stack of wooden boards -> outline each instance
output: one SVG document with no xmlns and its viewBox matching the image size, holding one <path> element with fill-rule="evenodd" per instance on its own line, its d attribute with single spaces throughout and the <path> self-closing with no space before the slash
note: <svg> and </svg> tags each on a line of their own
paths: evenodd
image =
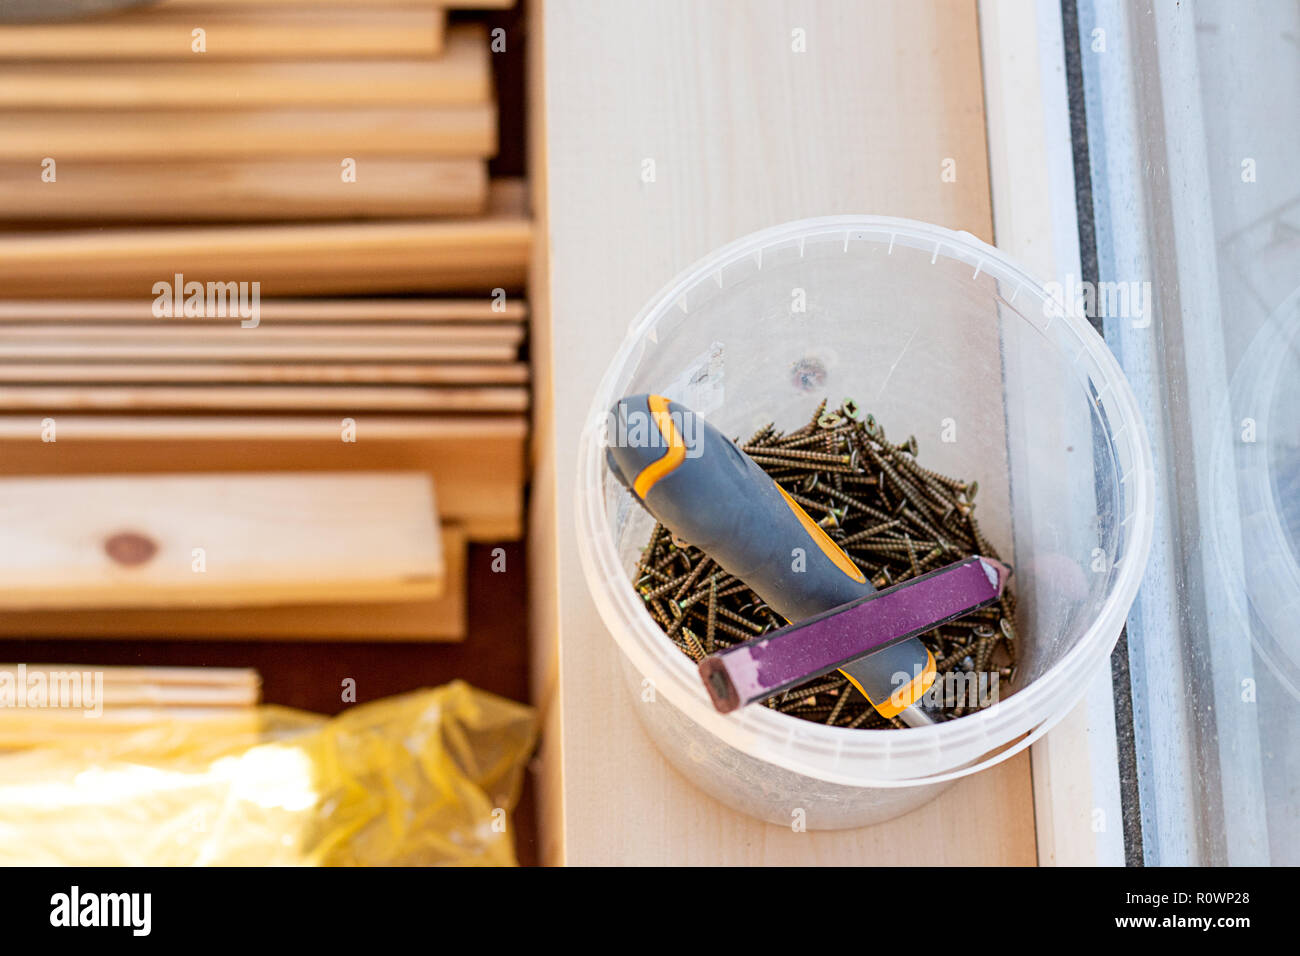
<svg viewBox="0 0 1300 956">
<path fill-rule="evenodd" d="M 455 639 L 464 635 L 464 542 L 520 537 L 529 374 L 521 355 L 527 315 L 521 294 L 532 236 L 523 181 L 489 179 L 497 137 L 489 29 L 479 22 L 448 23 L 449 0 L 165 0 L 157 5 L 88 21 L 0 27 L 0 473 L 9 476 L 122 474 L 416 471 L 433 478 L 444 556 L 445 596 L 385 604 L 338 589 L 320 615 L 294 597 L 244 614 L 199 602 L 185 618 L 150 607 L 100 614 L 9 604 L 0 633 Z M 201 306 L 197 314 L 160 306 L 160 285 L 245 292 L 243 314 Z M 508 0 L 470 0 L 465 7 L 508 7 Z"/>
<path fill-rule="evenodd" d="M 0 27 L 0 217 L 12 224 L 0 241 L 0 286 L 7 297 L 147 296 L 154 282 L 178 272 L 197 280 L 257 279 L 263 296 L 333 293 L 435 291 L 521 286 L 530 236 L 519 183 L 488 184 L 487 161 L 498 147 L 489 33 L 481 23 L 447 25 L 443 8 L 407 0 L 171 1 L 91 21 Z"/>
<path fill-rule="evenodd" d="M 494 302 L 484 299 L 268 300 L 259 304 L 258 328 L 242 328 L 238 317 L 160 319 L 151 314 L 151 302 L 140 300 L 24 301 L 0 300 L 0 408 L 21 412 L 245 411 L 520 413 L 528 407 L 528 367 L 518 359 L 524 335 L 522 302 Z"/>
<path fill-rule="evenodd" d="M 9 220 L 74 221 L 318 220 L 354 216 L 407 218 L 482 214 L 489 194 L 486 160 L 496 151 L 497 130 L 487 29 L 469 22 L 447 28 L 445 11 L 429 3 L 305 0 L 169 0 L 154 6 L 86 21 L 0 27 L 0 215 Z M 344 160 L 355 162 L 355 181 L 342 182 Z M 196 53 L 194 34 L 201 32 L 203 50 Z"/>
</svg>

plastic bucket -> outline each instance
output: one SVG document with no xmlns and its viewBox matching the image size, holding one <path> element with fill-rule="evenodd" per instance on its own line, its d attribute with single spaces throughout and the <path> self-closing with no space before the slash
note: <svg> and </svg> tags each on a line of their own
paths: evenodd
<svg viewBox="0 0 1300 956">
<path fill-rule="evenodd" d="M 966 234 L 897 218 L 839 216 L 798 221 L 752 234 L 708 256 L 665 287 L 638 316 L 600 383 L 580 443 L 576 506 L 580 556 L 593 600 L 622 653 L 636 712 L 664 755 L 695 784 L 735 809 L 781 825 L 803 820 L 809 828 L 852 827 L 888 819 L 921 805 L 954 781 L 1022 751 L 1070 711 L 1108 660 L 1138 586 L 1151 542 L 1154 492 L 1150 448 L 1132 393 L 1111 353 L 1086 321 L 993 248 Z M 754 706 L 724 716 L 713 710 L 692 662 L 676 649 L 652 620 L 632 584 L 632 568 L 653 524 L 602 463 L 606 412 L 621 395 L 660 392 L 695 409 L 730 436 L 743 438 L 772 419 L 784 430 L 802 426 L 821 397 L 853 397 L 898 441 L 917 435 L 922 465 L 981 482 L 976 511 L 986 535 L 1015 569 L 1019 654 L 1016 684 L 990 708 L 930 727 L 868 731 L 827 727 Z"/>
</svg>

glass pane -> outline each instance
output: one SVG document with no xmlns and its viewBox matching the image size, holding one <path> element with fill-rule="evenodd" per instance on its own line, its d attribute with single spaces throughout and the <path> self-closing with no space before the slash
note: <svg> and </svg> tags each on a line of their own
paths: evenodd
<svg viewBox="0 0 1300 956">
<path fill-rule="evenodd" d="M 1300 864 L 1300 430 L 1300 1 L 1166 0 L 1137 5 L 1117 0 L 1080 0 L 1078 19 L 1097 257 L 1094 309 L 1142 404 L 1159 471 L 1156 545 L 1128 629 L 1143 850 L 1146 864 Z"/>
</svg>

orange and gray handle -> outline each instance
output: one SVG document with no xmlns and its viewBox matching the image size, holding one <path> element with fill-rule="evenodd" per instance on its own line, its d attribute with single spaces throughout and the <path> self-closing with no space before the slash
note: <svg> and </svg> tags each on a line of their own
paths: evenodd
<svg viewBox="0 0 1300 956">
<path fill-rule="evenodd" d="M 871 594 L 875 589 L 849 557 L 790 496 L 732 441 L 684 406 L 658 395 L 625 397 L 614 406 L 605 458 L 612 472 L 671 533 L 702 549 L 724 570 L 749 585 L 772 609 L 794 623 Z M 935 659 L 918 639 L 910 638 L 839 668 L 880 713 L 915 725 L 932 722 L 915 704 L 935 679 Z M 899 672 L 914 676 L 900 687 L 894 678 Z"/>
</svg>

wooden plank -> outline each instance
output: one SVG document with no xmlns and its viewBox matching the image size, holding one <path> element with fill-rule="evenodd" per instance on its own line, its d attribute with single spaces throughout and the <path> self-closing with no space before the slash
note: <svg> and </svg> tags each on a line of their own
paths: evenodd
<svg viewBox="0 0 1300 956">
<path fill-rule="evenodd" d="M 517 346 L 506 343 L 455 342 L 428 344 L 408 344 L 400 341 L 383 343 L 327 342 L 301 342 L 233 340 L 221 343 L 197 341 L 162 344 L 144 342 L 32 342 L 0 343 L 0 361 L 186 361 L 195 362 L 236 360 L 254 362 L 313 361 L 342 361 L 508 362 L 517 358 Z"/>
<path fill-rule="evenodd" d="M 57 439 L 43 438 L 41 422 L 29 416 L 0 415 L 0 442 L 35 443 L 47 446 L 47 454 L 54 455 L 73 445 L 101 443 L 111 446 L 124 442 L 139 441 L 162 443 L 186 441 L 205 442 L 338 442 L 341 436 L 337 417 L 307 416 L 110 416 L 70 415 L 59 418 Z M 457 444 L 468 440 L 480 440 L 486 445 L 523 439 L 528 431 L 524 417 L 504 415 L 483 417 L 377 416 L 365 419 L 363 436 L 366 441 Z M 0 463 L 9 464 L 1 456 Z"/>
<path fill-rule="evenodd" d="M 289 322 L 516 322 L 527 319 L 527 305 L 522 297 L 497 298 L 484 296 L 476 299 L 434 298 L 304 299 L 267 298 L 260 301 L 262 323 L 268 325 Z M 153 299 L 91 300 L 0 300 L 0 322 L 157 322 L 159 318 L 152 313 Z M 226 319 L 186 319 L 187 323 L 226 323 Z"/>
<path fill-rule="evenodd" d="M 488 217 L 466 220 L 334 224 L 76 230 L 0 234 L 0 286 L 8 298 L 89 296 L 134 297 L 148 296 L 155 283 L 181 272 L 188 281 L 259 281 L 262 296 L 315 294 L 517 288 L 523 285 L 531 240 L 531 223 L 523 214 L 521 185 L 494 182 Z"/>
<path fill-rule="evenodd" d="M 68 693 L 79 685 L 94 694 L 98 683 L 97 702 L 105 707 L 138 706 L 253 706 L 260 702 L 261 680 L 257 671 L 247 668 L 112 666 L 63 663 L 54 664 L 25 663 L 19 664 L 0 664 L 0 677 L 16 689 L 30 687 L 35 679 L 43 680 L 47 689 L 56 693 Z"/>
<path fill-rule="evenodd" d="M 0 752 L 42 747 L 68 749 L 95 745 L 94 739 L 105 732 L 118 732 L 126 725 L 157 725 L 178 720 L 221 717 L 226 730 L 258 731 L 254 709 L 261 701 L 261 678 L 257 671 L 247 668 L 187 667 L 128 667 L 77 663 L 45 664 L 27 663 L 21 666 L 2 663 L 0 673 L 16 683 L 25 679 L 29 688 L 35 674 L 39 674 L 67 706 L 36 709 L 10 707 L 0 708 Z M 69 682 L 74 673 L 81 686 Z"/>
<path fill-rule="evenodd" d="M 0 751 L 8 751 L 43 748 L 82 753 L 98 746 L 98 738 L 106 734 L 119 734 L 128 729 L 154 730 L 161 725 L 178 720 L 202 720 L 208 722 L 209 732 L 224 734 L 228 740 L 237 733 L 252 746 L 259 742 L 265 724 L 255 709 L 246 707 L 131 707 L 108 707 L 99 718 L 87 721 L 80 710 L 0 711 Z M 213 726 L 214 721 L 221 722 L 220 731 Z"/>
<path fill-rule="evenodd" d="M 450 412 L 522 412 L 528 408 L 528 389 L 520 387 L 488 386 L 466 387 L 378 385 L 210 385 L 140 385 L 0 385 L 0 409 L 11 411 L 31 411 L 49 414 L 65 411 L 336 411 L 352 414 L 369 411 Z"/>
<path fill-rule="evenodd" d="M 492 79 L 486 28 L 479 24 L 461 24 L 448 29 L 445 48 L 439 56 L 420 59 L 315 61 L 260 60 L 245 62 L 211 61 L 198 55 L 181 61 L 114 62 L 97 58 L 83 62 L 0 62 L 0 109 L 50 110 L 55 109 L 197 109 L 238 107 L 244 109 L 291 106 L 435 106 L 484 104 L 492 99 Z"/>
<path fill-rule="evenodd" d="M 531 699 L 539 705 L 539 740 L 533 768 L 538 834 L 537 859 L 544 864 L 563 864 L 567 840 L 561 809 L 564 801 L 564 728 L 559 645 L 561 626 L 572 626 L 572 620 L 561 621 L 560 571 L 535 564 L 555 561 L 560 555 L 556 450 L 556 374 L 572 374 L 556 362 L 551 314 L 551 251 L 549 238 L 535 238 L 529 269 L 529 301 L 541 304 L 530 312 L 530 356 L 534 377 L 527 550 L 528 566 L 529 681 Z M 529 6 L 526 24 L 531 39 L 526 69 L 529 132 L 527 157 L 534 212 L 543 227 L 549 220 L 550 191 L 549 94 L 547 88 L 546 18 L 540 8 Z"/>
<path fill-rule="evenodd" d="M 23 415 L 0 415 L 0 473 L 14 476 L 235 472 L 360 471 L 415 470 L 429 474 L 437 489 L 437 504 L 442 520 L 461 524 L 472 541 L 511 540 L 521 538 L 527 420 L 521 415 L 388 415 L 380 414 L 344 415 L 92 415 L 31 413 Z"/>
<path fill-rule="evenodd" d="M 12 221 L 147 220 L 157 222 L 208 220 L 249 221 L 284 219 L 399 218 L 479 214 L 486 206 L 488 183 L 486 163 L 480 159 L 405 159 L 356 157 L 356 181 L 343 182 L 338 156 L 270 160 L 208 160 L 173 162 L 114 162 L 60 163 L 57 183 L 43 182 L 39 164 L 0 162 L 0 218 Z"/>
<path fill-rule="evenodd" d="M 257 743 L 264 724 L 254 708 L 212 707 L 133 707 L 108 707 L 98 719 L 87 720 L 79 710 L 10 711 L 0 713 L 0 752 L 40 748 L 81 752 L 98 746 L 98 738 L 108 734 L 119 734 L 128 729 L 152 730 L 171 721 L 184 720 L 202 720 L 207 722 L 211 733 L 219 732 L 211 726 L 213 721 L 221 722 L 220 732 L 228 736 L 240 733 L 250 746 Z"/>
<path fill-rule="evenodd" d="M 431 482 L 424 474 L 229 474 L 16 478 L 0 479 L 0 607 L 20 609 L 199 605 L 234 606 L 313 602 L 386 601 L 433 598 L 441 592 L 443 564 Z"/>
<path fill-rule="evenodd" d="M 221 324 L 187 325 L 189 319 L 118 325 L 31 324 L 0 325 L 0 358 L 14 360 L 146 361 L 151 360 L 219 361 L 232 358 L 252 362 L 284 361 L 433 360 L 512 361 L 524 337 L 521 325 L 483 323 L 381 326 L 309 325 L 295 323 L 277 327 L 268 324 L 242 329 L 239 318 L 231 316 Z"/>
<path fill-rule="evenodd" d="M 437 56 L 442 50 L 446 16 L 443 9 L 428 6 L 415 8 L 354 9 L 259 9 L 139 10 L 96 19 L 45 24 L 29 24 L 0 26 L 0 59 L 39 60 L 164 59 L 256 59 L 389 58 Z M 195 28 L 206 30 L 205 49 L 200 53 L 193 48 Z"/>
<path fill-rule="evenodd" d="M 72 364 L 58 363 L 0 364 L 0 383 L 219 383 L 251 383 L 346 384 L 369 383 L 404 384 L 526 384 L 529 378 L 528 364 L 519 362 L 487 364 L 303 364 L 299 365 L 230 363 L 186 364 L 161 363 L 147 364 L 93 363 Z"/>
<path fill-rule="evenodd" d="M 182 686 L 239 688 L 260 693 L 261 679 L 257 671 L 250 668 L 216 667 L 171 667 L 26 663 L 27 669 L 48 672 L 56 670 L 75 671 L 93 671 L 101 677 L 105 685 L 123 685 L 173 687 Z M 16 664 L 0 664 L 0 672 L 16 675 Z"/>
<path fill-rule="evenodd" d="M 161 685 L 141 683 L 106 682 L 103 689 L 102 703 L 107 707 L 156 707 L 179 706 L 210 707 L 243 707 L 256 705 L 259 695 L 257 687 L 189 686 Z"/>
<path fill-rule="evenodd" d="M 780 0 L 747 2 L 744 29 L 738 35 L 734 10 L 724 5 L 616 0 L 598 5 L 552 0 L 531 8 L 532 131 L 538 138 L 531 165 L 546 259 L 541 295 L 534 295 L 531 346 L 539 369 L 529 573 L 534 645 L 534 697 L 544 709 L 546 730 L 538 789 L 545 861 L 553 863 L 751 865 L 1032 864 L 1036 858 L 1028 755 L 959 782 L 932 803 L 902 818 L 859 830 L 802 833 L 747 818 L 704 795 L 671 769 L 641 728 L 627 690 L 618 650 L 600 621 L 577 562 L 573 505 L 578 439 L 593 391 L 625 335 L 628 321 L 666 280 L 707 252 L 755 229 L 802 217 L 865 211 L 911 217 L 992 237 L 975 2 L 825 2 L 792 8 Z M 953 396 L 997 389 L 997 342 L 971 359 L 971 376 L 938 383 Z M 592 209 L 623 226 L 617 243 L 589 228 Z M 645 124 L 646 116 L 662 116 L 666 101 L 695 104 L 668 124 Z M 654 158 L 657 180 L 643 183 L 640 173 L 645 158 Z M 802 29 L 808 53 L 791 50 L 794 27 Z M 958 179 L 943 181 L 944 159 L 955 159 Z M 980 506 L 995 514 L 1002 488 Z M 726 49 L 726 57 L 698 56 L 709 49 Z"/>
<path fill-rule="evenodd" d="M 346 345 L 362 345 L 368 342 L 392 343 L 407 346 L 459 344 L 519 346 L 523 338 L 523 329 L 520 325 L 446 324 L 354 327 L 336 324 L 317 327 L 297 324 L 278 327 L 267 323 L 248 328 L 241 327 L 239 317 L 231 315 L 223 324 L 189 327 L 187 318 L 157 320 L 152 324 L 128 324 L 115 326 L 65 324 L 42 326 L 25 323 L 13 325 L 0 324 L 0 342 L 63 341 L 104 345 L 141 343 L 170 344 L 189 343 L 206 346 L 220 346 L 236 342 L 256 344 L 317 342 Z"/>
<path fill-rule="evenodd" d="M 341 7 L 354 8 L 418 6 L 423 7 L 431 5 L 445 9 L 486 10 L 498 10 L 509 9 L 515 5 L 515 0 L 272 0 L 276 7 L 300 7 L 323 8 Z M 271 5 L 271 0 L 162 0 L 158 8 L 163 10 L 216 9 L 259 7 Z"/>
<path fill-rule="evenodd" d="M 167 162 L 328 156 L 336 163 L 363 154 L 397 157 L 489 157 L 496 152 L 496 106 L 491 102 L 469 106 L 265 109 L 84 111 L 35 112 L 16 110 L 0 111 L 0 160 L 29 163 L 39 176 L 44 157 L 55 158 L 59 165 L 103 161 Z"/>
<path fill-rule="evenodd" d="M 53 638 L 80 638 L 286 640 L 458 641 L 466 639 L 466 577 L 467 539 L 463 527 L 444 523 L 441 529 L 445 565 L 443 594 L 434 600 L 355 604 L 311 604 L 262 607 L 222 608 L 188 607 L 181 609 L 130 608 L 110 610 L 92 609 L 11 612 L 0 614 L 0 635 Z"/>
</svg>

